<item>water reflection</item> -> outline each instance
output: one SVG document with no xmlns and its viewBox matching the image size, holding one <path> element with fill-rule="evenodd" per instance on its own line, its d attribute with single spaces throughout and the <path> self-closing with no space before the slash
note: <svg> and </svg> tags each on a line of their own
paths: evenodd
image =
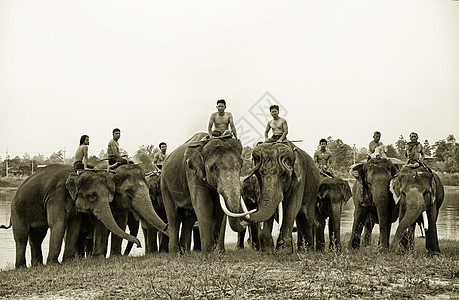
<svg viewBox="0 0 459 300">
<path fill-rule="evenodd" d="M 438 233 L 440 239 L 448 239 L 459 240 L 459 187 L 445 187 L 445 198 L 439 214 L 437 223 Z M 13 268 L 15 259 L 15 247 L 12 229 L 5 230 L 1 228 L 0 233 L 0 269 L 3 270 Z M 10 218 L 11 200 L 16 189 L 4 188 L 0 188 L 0 224 L 9 224 Z M 342 234 L 351 232 L 354 208 L 352 198 L 344 207 L 341 224 L 341 228 Z M 227 226 L 225 242 L 232 243 L 236 242 L 237 235 Z M 48 250 L 49 238 L 49 233 L 43 242 L 43 254 L 46 260 Z M 132 255 L 142 255 L 145 248 L 139 248 L 133 247 Z M 26 253 L 26 259 L 30 264 L 30 251 L 28 246 Z M 392 234 L 394 234 L 398 223 L 392 225 Z M 140 229 L 139 234 L 139 239 L 143 241 L 142 231 Z M 375 225 L 374 233 L 379 231 L 378 225 Z M 273 230 L 278 230 L 276 225 Z M 124 239 L 123 246 L 127 243 Z M 417 231 L 417 235 L 420 233 Z"/>
</svg>

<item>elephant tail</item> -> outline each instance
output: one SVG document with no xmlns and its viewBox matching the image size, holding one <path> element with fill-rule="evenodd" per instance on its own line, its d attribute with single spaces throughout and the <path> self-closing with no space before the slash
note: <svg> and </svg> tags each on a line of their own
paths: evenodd
<svg viewBox="0 0 459 300">
<path fill-rule="evenodd" d="M 8 226 L 4 225 L 0 225 L 0 229 L 7 229 L 11 228 L 12 224 L 11 220 Z"/>
</svg>

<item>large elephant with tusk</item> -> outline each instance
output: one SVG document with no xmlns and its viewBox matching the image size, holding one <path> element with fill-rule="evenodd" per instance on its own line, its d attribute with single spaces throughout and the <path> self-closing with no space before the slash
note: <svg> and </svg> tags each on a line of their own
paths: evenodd
<svg viewBox="0 0 459 300">
<path fill-rule="evenodd" d="M 220 232 L 225 212 L 229 217 L 229 224 L 234 231 L 239 232 L 245 228 L 241 223 L 241 217 L 250 213 L 241 202 L 241 187 L 239 179 L 242 162 L 241 154 L 243 149 L 240 141 L 232 138 L 213 138 L 207 141 L 205 133 L 197 133 L 184 144 L 175 149 L 166 159 L 162 167 L 161 182 L 161 192 L 169 226 L 169 252 L 176 252 L 180 250 L 179 235 L 179 229 L 183 214 L 187 215 L 194 210 L 199 226 L 202 252 L 207 253 L 213 250 L 221 236 Z"/>
<path fill-rule="evenodd" d="M 432 172 L 423 166 L 413 168 L 405 166 L 396 177 L 393 178 L 390 183 L 390 189 L 393 195 L 395 202 L 400 202 L 399 224 L 390 246 L 391 250 L 396 250 L 401 243 L 406 250 L 414 247 L 414 231 L 416 222 L 423 223 L 426 237 L 426 249 L 431 252 L 440 252 L 438 241 L 436 222 L 440 208 L 443 202 L 444 194 L 444 188 L 438 175 Z"/>
<path fill-rule="evenodd" d="M 292 143 L 287 143 L 263 143 L 254 148 L 252 154 L 254 166 L 247 180 L 254 174 L 258 180 L 260 195 L 257 205 L 257 212 L 244 217 L 248 223 L 258 223 L 265 222 L 260 234 L 261 248 L 269 251 L 269 247 L 274 247 L 271 230 L 275 215 L 277 210 L 280 227 L 276 248 L 293 252 L 292 232 L 295 218 L 299 232 L 298 248 L 307 247 L 313 247 L 314 243 L 313 236 L 313 230 L 318 224 L 315 218 L 315 210 L 320 180 L 319 171 L 315 166 L 311 157 Z"/>
</svg>

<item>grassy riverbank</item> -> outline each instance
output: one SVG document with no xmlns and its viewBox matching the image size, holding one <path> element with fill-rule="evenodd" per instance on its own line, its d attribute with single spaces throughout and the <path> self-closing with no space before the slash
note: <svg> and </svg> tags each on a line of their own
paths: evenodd
<svg viewBox="0 0 459 300">
<path fill-rule="evenodd" d="M 379 253 L 375 245 L 358 251 L 345 250 L 339 254 L 333 252 L 284 255 L 280 254 L 268 255 L 249 250 L 228 250 L 224 253 L 214 253 L 207 257 L 194 253 L 179 257 L 169 254 L 161 254 L 138 257 L 117 257 L 106 259 L 93 258 L 76 260 L 62 265 L 52 265 L 19 270 L 13 270 L 0 272 L 0 297 L 7 299 L 29 298 L 38 299 L 199 299 L 221 299 L 225 298 L 240 299 L 344 299 L 353 298 L 366 299 L 421 298 L 456 297 L 459 293 L 459 243 L 455 241 L 440 240 L 442 255 L 429 256 L 424 248 L 424 240 L 416 239 L 416 250 L 407 254 Z M 229 245 L 226 249 L 234 249 L 234 245 Z"/>
</svg>

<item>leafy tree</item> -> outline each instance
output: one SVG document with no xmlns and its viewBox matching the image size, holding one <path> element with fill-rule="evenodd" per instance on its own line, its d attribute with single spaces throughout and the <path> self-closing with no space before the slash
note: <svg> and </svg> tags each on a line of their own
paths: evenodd
<svg viewBox="0 0 459 300">
<path fill-rule="evenodd" d="M 155 149 L 154 145 L 143 145 L 139 147 L 134 156 L 134 160 L 141 163 L 141 167 L 143 168 L 145 172 L 148 172 L 153 171 L 153 163 L 152 165 L 153 159 L 155 154 L 161 150 L 157 149 Z"/>
<path fill-rule="evenodd" d="M 434 164 L 435 168 L 439 171 L 452 173 L 455 172 L 459 172 L 459 145 L 456 141 L 454 135 L 449 135 L 446 140 L 440 140 L 435 143 L 433 147 L 434 151 L 433 158 L 434 156 Z"/>
<path fill-rule="evenodd" d="M 353 162 L 353 152 L 351 147 L 343 142 L 341 139 L 333 140 L 332 136 L 327 138 L 328 144 L 328 148 L 332 155 L 332 166 L 335 170 L 339 170 L 343 172 L 346 172 Z"/>
<path fill-rule="evenodd" d="M 389 144 L 385 147 L 387 148 L 387 152 L 386 153 L 387 157 L 397 158 L 398 156 L 397 150 L 395 148 L 392 144 Z"/>
<path fill-rule="evenodd" d="M 407 142 L 403 136 L 401 135 L 395 144 L 395 149 L 396 147 L 397 153 L 398 153 L 397 158 L 401 160 L 405 160 L 405 151 L 407 143 Z"/>
<path fill-rule="evenodd" d="M 356 154 L 356 162 L 358 162 L 366 160 L 368 156 L 368 149 L 364 147 L 362 147 Z"/>
<path fill-rule="evenodd" d="M 57 152 L 52 153 L 50 157 L 45 162 L 45 164 L 63 164 L 64 162 L 63 156 L 63 152 L 64 151 L 60 150 Z"/>
</svg>

